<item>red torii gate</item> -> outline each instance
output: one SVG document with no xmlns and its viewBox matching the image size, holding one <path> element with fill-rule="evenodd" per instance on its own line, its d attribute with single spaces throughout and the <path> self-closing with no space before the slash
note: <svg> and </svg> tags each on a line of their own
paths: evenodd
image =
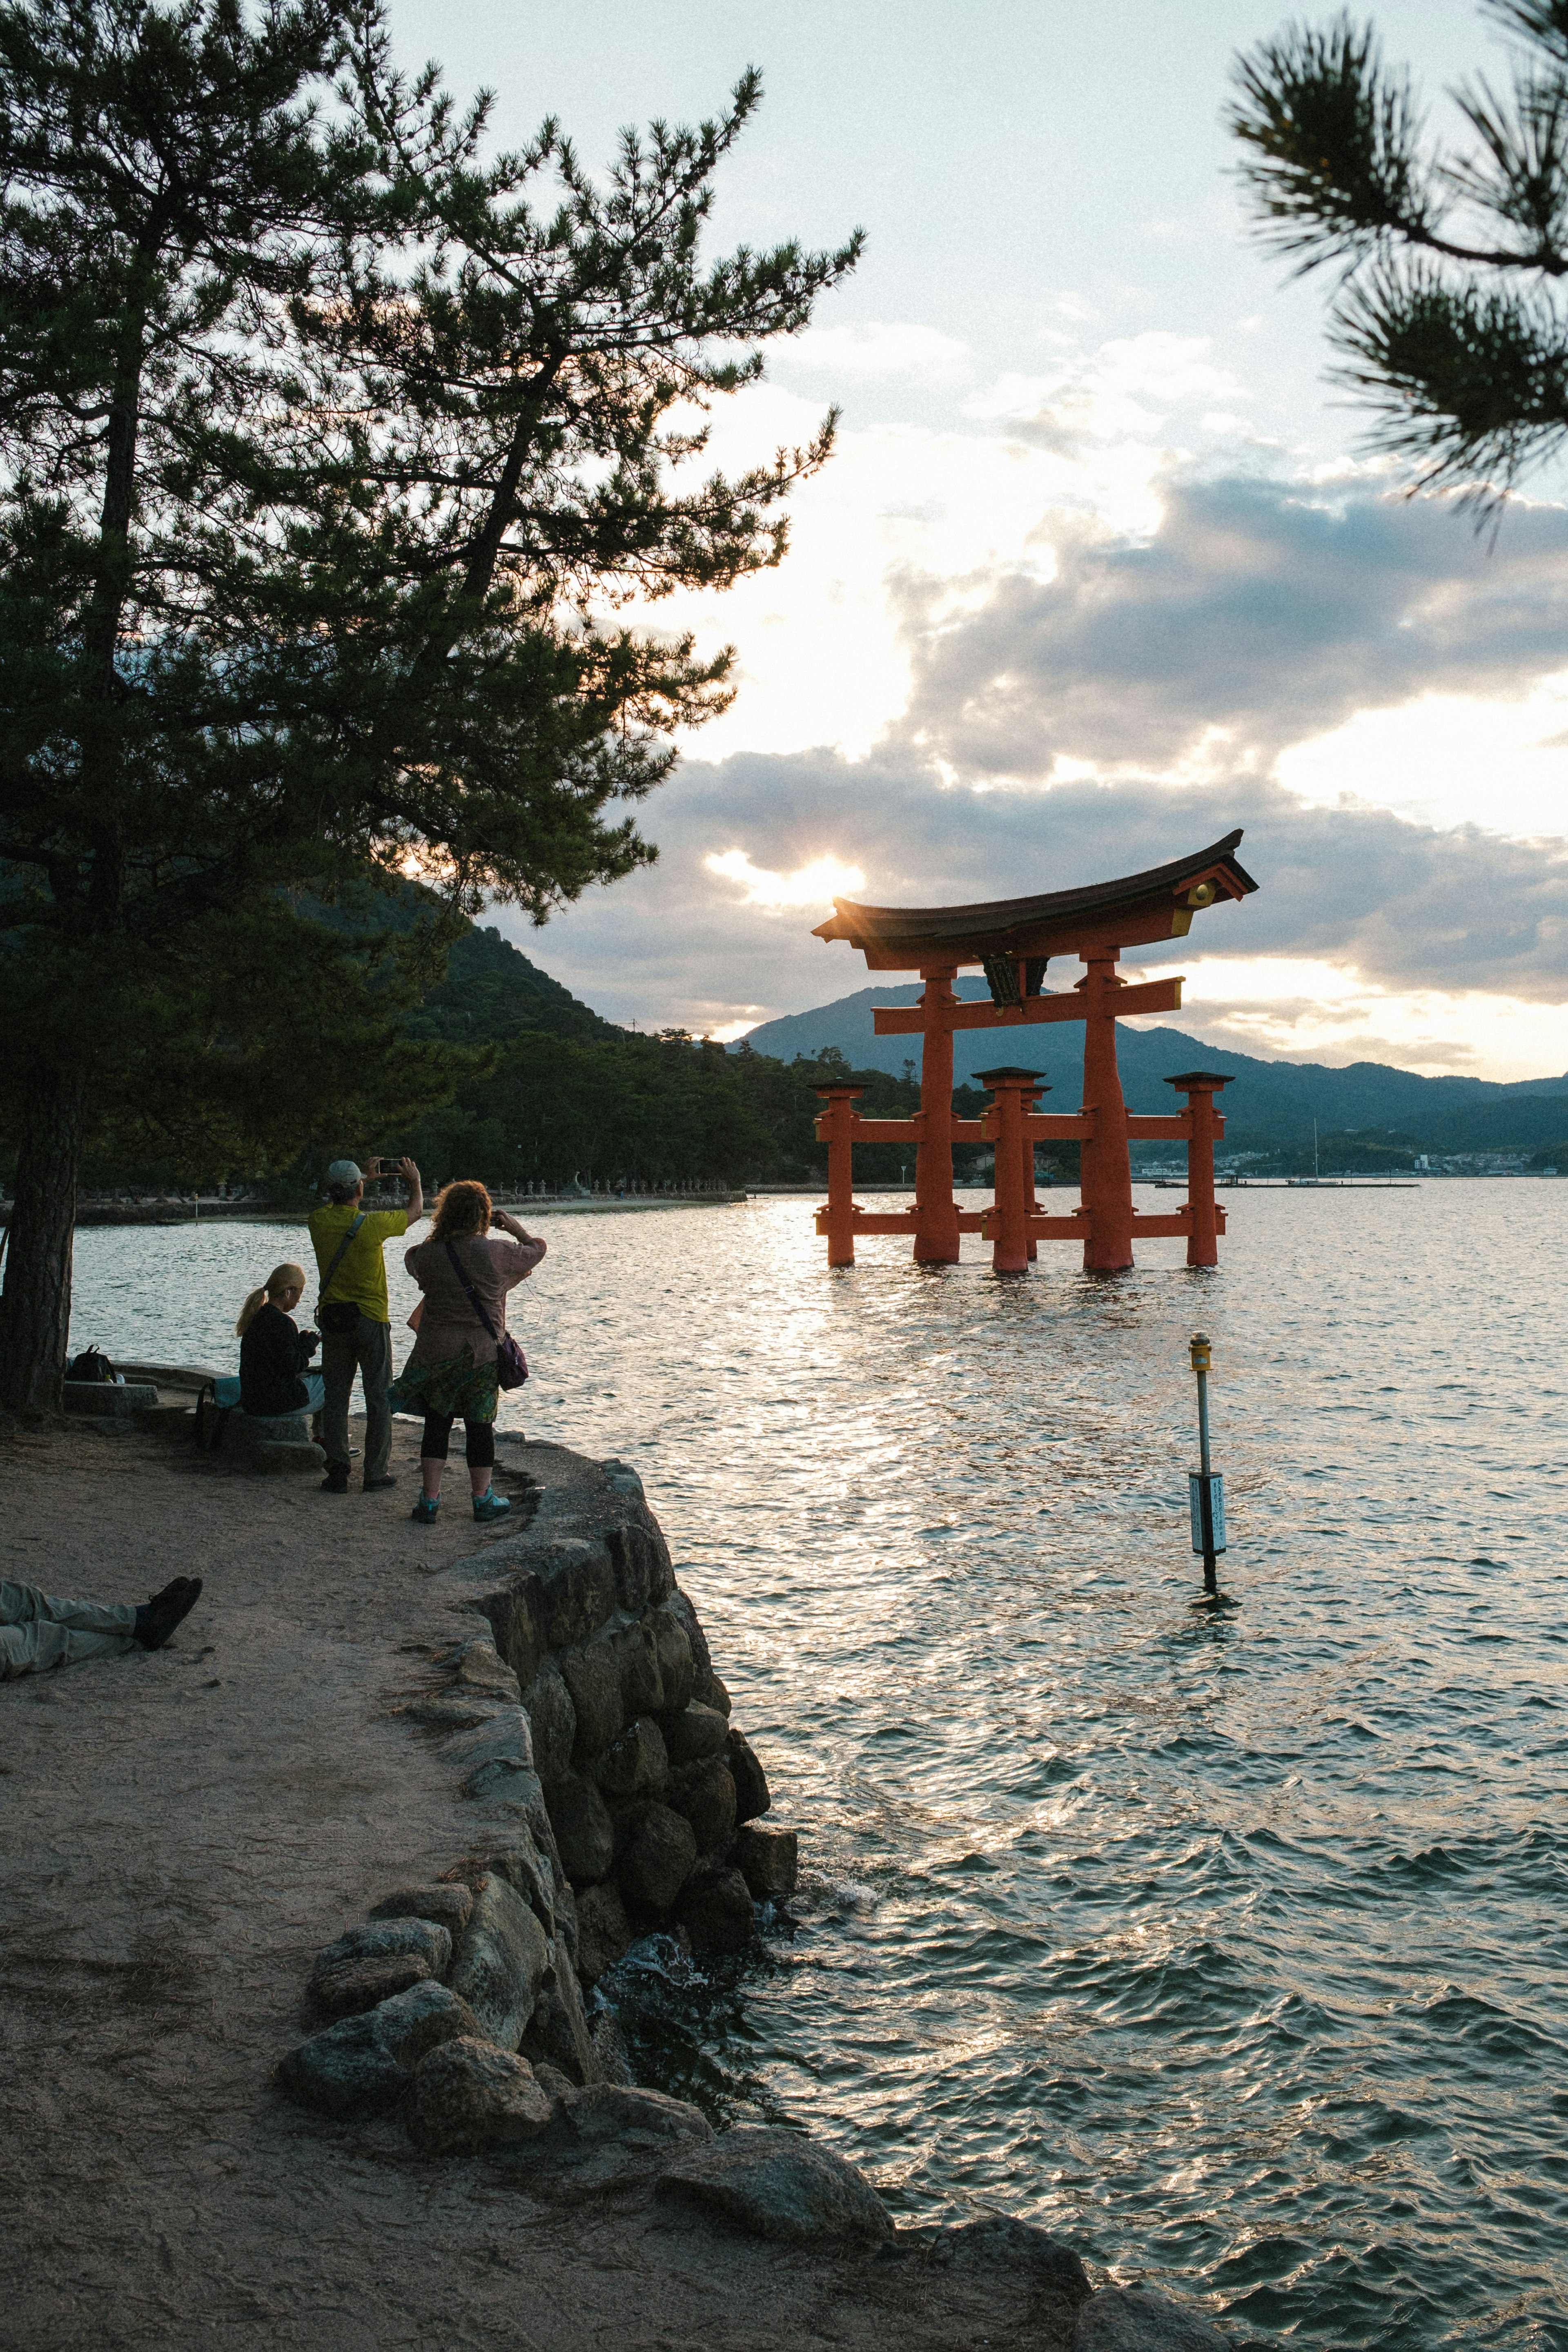
<svg viewBox="0 0 1568 2352">
<path fill-rule="evenodd" d="M 1181 979 L 1130 984 L 1117 977 L 1116 961 L 1125 947 L 1187 935 L 1195 911 L 1258 888 L 1234 857 L 1241 829 L 1193 856 L 1118 880 L 1026 898 L 942 908 L 885 908 L 837 899 L 835 916 L 813 935 L 851 942 L 873 971 L 917 971 L 926 985 L 917 1006 L 875 1009 L 876 1034 L 922 1037 L 921 1109 L 911 1120 L 863 1119 L 854 1108 L 860 1088 L 826 1085 L 816 1134 L 828 1144 L 828 1202 L 816 1217 L 833 1266 L 853 1265 L 856 1234 L 910 1233 L 918 1263 L 956 1263 L 963 1231 L 992 1240 L 996 1271 L 1023 1271 L 1041 1238 L 1082 1238 L 1086 1271 L 1118 1272 L 1133 1265 L 1136 1236 L 1186 1236 L 1188 1265 L 1213 1265 L 1226 1217 L 1214 1197 L 1213 1149 L 1225 1129 L 1214 1097 L 1228 1079 L 1197 1070 L 1167 1080 L 1186 1099 L 1184 1111 L 1166 1118 L 1127 1113 L 1117 1065 L 1116 1019 L 1133 1013 L 1180 1011 Z M 1040 1073 L 1009 1065 L 979 1074 L 994 1098 L 981 1120 L 952 1116 L 953 1035 L 958 1029 L 1015 1030 L 1066 1021 L 1085 1022 L 1083 1106 L 1077 1114 L 1039 1114 Z M 855 1141 L 914 1142 L 917 1192 L 912 1211 L 870 1213 L 853 1202 L 852 1150 Z M 1188 1201 L 1173 1215 L 1142 1215 L 1132 1206 L 1130 1139 L 1177 1139 L 1188 1145 Z M 1081 1205 L 1066 1215 L 1044 1214 L 1035 1192 L 1034 1144 L 1043 1139 L 1078 1139 L 1081 1148 Z M 978 1213 L 960 1211 L 953 1194 L 952 1143 L 984 1139 L 995 1146 L 994 1206 Z M 1070 993 L 1041 992 L 1048 958 L 1071 953 L 1086 966 Z M 962 1003 L 951 983 L 962 967 L 984 969 L 991 1003 Z"/>
</svg>

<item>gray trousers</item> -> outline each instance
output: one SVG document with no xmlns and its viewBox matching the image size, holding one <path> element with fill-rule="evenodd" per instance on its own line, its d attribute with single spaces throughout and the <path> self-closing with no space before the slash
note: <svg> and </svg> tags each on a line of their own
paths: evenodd
<svg viewBox="0 0 1568 2352">
<path fill-rule="evenodd" d="M 355 1370 L 360 1370 L 367 1416 L 363 1475 L 367 1481 L 385 1475 L 390 1459 L 392 1423 L 388 1397 L 392 1375 L 391 1327 L 361 1315 L 355 1331 L 343 1335 L 323 1334 L 321 1353 L 325 1396 L 322 1416 L 323 1446 L 330 1467 L 349 1469 L 348 1414 Z"/>
<path fill-rule="evenodd" d="M 133 1605 L 52 1598 L 31 1585 L 0 1580 L 0 1680 L 101 1657 L 122 1655 L 132 1647 L 136 1612 Z"/>
</svg>

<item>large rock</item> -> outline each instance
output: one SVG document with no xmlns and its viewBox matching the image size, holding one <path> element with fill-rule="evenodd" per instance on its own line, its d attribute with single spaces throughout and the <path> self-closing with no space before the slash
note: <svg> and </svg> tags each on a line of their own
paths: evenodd
<svg viewBox="0 0 1568 2352">
<path fill-rule="evenodd" d="M 574 1887 L 581 1888 L 608 1875 L 615 1858 L 615 1826 L 605 1801 L 595 1784 L 575 1774 L 568 1774 L 550 1784 L 545 1792 L 552 1825 L 565 1873 Z"/>
<path fill-rule="evenodd" d="M 602 1792 L 612 1801 L 622 1802 L 662 1795 L 668 1774 L 668 1760 L 664 1740 L 657 1723 L 648 1716 L 640 1716 L 625 1728 L 594 1766 L 594 1777 Z"/>
<path fill-rule="evenodd" d="M 458 2037 L 426 2056 L 414 2074 L 408 2127 L 415 2143 L 431 2154 L 473 2153 L 494 2147 L 515 2146 L 535 2138 L 549 2126 L 554 2110 L 526 2060 L 477 2040 Z"/>
<path fill-rule="evenodd" d="M 515 1677 L 519 1692 L 531 1685 L 544 1662 L 549 1647 L 546 1627 L 547 1612 L 544 1588 L 541 1578 L 529 1570 L 508 1574 L 503 1583 L 478 1598 L 476 1604 L 491 1624 L 494 1650 Z"/>
<path fill-rule="evenodd" d="M 472 1889 L 487 1874 L 500 1877 L 513 1887 L 531 1909 L 548 1938 L 555 1935 L 563 1889 L 552 1861 L 540 1851 L 531 1830 L 525 1822 L 519 1822 L 504 1840 L 453 1866 L 448 1877 L 452 1883 L 447 1891 L 467 1895 L 471 1908 Z"/>
<path fill-rule="evenodd" d="M 601 2083 L 562 2097 L 557 2119 L 563 2137 L 584 2142 L 639 2137 L 648 2146 L 705 2146 L 713 2140 L 712 2127 L 699 2108 L 656 2091 Z"/>
<path fill-rule="evenodd" d="M 724 1760 L 715 1757 L 670 1776 L 665 1801 L 690 1823 L 700 1853 L 707 1854 L 727 1846 L 736 1828 L 737 1802 L 735 1785 Z"/>
<path fill-rule="evenodd" d="M 429 1964 L 420 1953 L 404 1953 L 374 1958 L 351 1960 L 329 1969 L 317 1969 L 310 1980 L 310 1991 L 314 2008 L 325 2018 L 336 2020 L 367 2011 L 432 1976 Z"/>
<path fill-rule="evenodd" d="M 783 1900 L 795 1891 L 798 1874 L 798 1843 L 795 1832 L 784 1828 L 748 1822 L 738 1830 L 731 1858 L 742 1874 L 752 1895 L 758 1900 Z"/>
<path fill-rule="evenodd" d="M 737 1821 L 743 1823 L 765 1813 L 771 1808 L 771 1795 L 763 1769 L 744 1736 L 738 1728 L 731 1727 L 727 1736 L 726 1757 L 737 1793 Z"/>
<path fill-rule="evenodd" d="M 671 1602 L 651 1612 L 645 1621 L 651 1637 L 659 1676 L 661 1694 L 659 1705 L 663 1712 L 679 1713 L 689 1704 L 693 1696 L 696 1667 L 688 1634 Z"/>
<path fill-rule="evenodd" d="M 725 1715 L 715 1707 L 695 1701 L 676 1716 L 666 1715 L 660 1722 L 670 1766 L 677 1769 L 723 1755 L 729 1728 Z"/>
<path fill-rule="evenodd" d="M 614 1567 L 617 1600 L 622 1610 L 637 1616 L 665 1600 L 673 1590 L 674 1579 L 667 1545 L 650 1513 L 645 1520 L 607 1530 L 605 1541 Z"/>
<path fill-rule="evenodd" d="M 697 1842 L 689 1822 L 668 1808 L 658 1802 L 648 1805 L 626 1825 L 625 1843 L 616 1864 L 616 1880 L 626 1902 L 637 1911 L 661 1917 L 668 1914 L 698 1858 Z"/>
<path fill-rule="evenodd" d="M 310 2037 L 280 2060 L 277 2072 L 279 2083 L 298 2102 L 340 2118 L 373 2113 L 395 2106 L 409 2082 L 408 2072 L 382 2042 L 374 2011 L 350 2017 Z"/>
<path fill-rule="evenodd" d="M 694 1676 L 693 1697 L 695 1702 L 714 1709 L 728 1718 L 731 1712 L 731 1701 L 726 1687 L 719 1676 L 710 1670 L 699 1667 Z"/>
<path fill-rule="evenodd" d="M 629 1948 L 635 1936 L 622 1899 L 613 1882 L 586 1888 L 577 1900 L 577 1969 L 583 1983 L 590 1988 Z"/>
<path fill-rule="evenodd" d="M 575 1725 L 574 1760 L 580 1766 L 602 1754 L 621 1732 L 625 1719 L 619 1668 L 614 1644 L 603 1640 L 564 1654 L 557 1662 L 573 1705 Z"/>
<path fill-rule="evenodd" d="M 477 1634 L 465 1641 L 448 1654 L 447 1664 L 456 1684 L 465 1691 L 484 1693 L 504 1702 L 517 1704 L 521 1698 L 521 1685 L 514 1667 L 500 1654 L 494 1640 Z"/>
<path fill-rule="evenodd" d="M 383 2003 L 372 2020 L 381 2045 L 404 2068 L 411 2070 L 432 2050 L 459 2037 L 479 2038 L 479 2025 L 466 2000 L 447 1987 L 429 1979 Z"/>
<path fill-rule="evenodd" d="M 589 1641 L 617 1608 L 615 1569 L 603 1541 L 561 1537 L 544 1547 L 536 1559 L 543 1601 L 545 1641 L 551 1651 L 569 1648 Z"/>
<path fill-rule="evenodd" d="M 577 2085 L 595 2083 L 600 2074 L 576 1974 L 562 1949 L 538 1991 L 532 2016 L 520 2043 L 521 2053 L 537 2066 L 547 2063 Z"/>
<path fill-rule="evenodd" d="M 999 2272 L 1025 2279 L 1037 2295 L 1053 2300 L 1070 2313 L 1090 2297 L 1091 2284 L 1080 2258 L 1072 2248 L 1043 2230 L 1007 2216 L 988 2216 L 942 2232 L 930 2251 L 932 2266 L 959 2273 Z"/>
<path fill-rule="evenodd" d="M 665 1706 L 663 1679 L 653 1633 L 649 1622 L 642 1621 L 621 1629 L 612 1639 L 620 1683 L 623 1707 L 627 1720 L 643 1714 L 657 1713 Z"/>
<path fill-rule="evenodd" d="M 536 1767 L 547 1783 L 569 1770 L 576 1738 L 576 1716 L 572 1697 L 558 1665 L 548 1660 L 528 1690 L 524 1702 L 531 1723 Z"/>
<path fill-rule="evenodd" d="M 779 2127 L 742 2127 L 724 2133 L 709 2146 L 668 2166 L 658 2181 L 658 2194 L 721 2215 L 751 2233 L 779 2242 L 801 2244 L 822 2239 L 879 2240 L 893 2236 L 894 2222 L 887 2208 L 855 2166 L 796 2134 Z"/>
<path fill-rule="evenodd" d="M 707 1638 L 689 1597 L 676 1585 L 668 1595 L 668 1610 L 685 1633 L 695 1667 L 700 1672 L 711 1669 L 712 1660 Z"/>
<path fill-rule="evenodd" d="M 540 1985 L 550 1964 L 550 1948 L 539 1922 L 515 1889 L 500 1876 L 486 1874 L 474 1887 L 473 1912 L 458 1942 L 450 1974 L 451 1988 L 468 2001 L 484 2034 L 505 2050 L 514 2051 L 532 2015 Z"/>
<path fill-rule="evenodd" d="M 453 1937 L 445 1927 L 417 1916 L 379 1920 L 352 1929 L 317 1953 L 311 1978 L 312 1995 L 319 1982 L 348 1963 L 414 1956 L 423 1959 L 426 1974 L 444 1979 L 450 1966 Z"/>
<path fill-rule="evenodd" d="M 1073 2339 L 1073 2352 L 1231 2352 L 1231 2341 L 1200 2315 L 1150 2294 L 1108 2287 L 1089 2295 L 1078 2309 Z"/>
<path fill-rule="evenodd" d="M 368 1913 L 369 1921 L 411 1917 L 442 1926 L 453 1936 L 466 1925 L 472 1909 L 472 1893 L 465 1884 L 443 1883 L 428 1886 L 399 1889 L 384 1897 Z"/>
<path fill-rule="evenodd" d="M 475 2021 L 466 2003 L 444 1986 L 428 1979 L 386 2001 L 374 2011 L 346 2019 L 308 2038 L 280 2062 L 277 2074 L 284 2088 L 300 2102 L 336 2116 L 373 2114 L 395 2105 L 408 2084 L 409 2071 L 428 2051 L 455 2037 L 477 2032 Z"/>
<path fill-rule="evenodd" d="M 723 1953 L 744 1950 L 757 1934 L 752 1899 L 740 1871 L 721 1864 L 700 1863 L 679 1894 L 676 1914 L 679 1925 L 687 1930 L 695 1950 Z"/>
</svg>

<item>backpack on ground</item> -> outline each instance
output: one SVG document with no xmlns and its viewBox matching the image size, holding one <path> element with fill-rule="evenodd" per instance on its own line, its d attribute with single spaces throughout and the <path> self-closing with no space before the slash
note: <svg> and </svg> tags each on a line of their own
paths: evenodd
<svg viewBox="0 0 1568 2352">
<path fill-rule="evenodd" d="M 116 1372 L 107 1355 L 93 1348 L 89 1348 L 77 1355 L 68 1364 L 66 1374 L 67 1381 L 100 1385 L 116 1385 Z"/>
</svg>

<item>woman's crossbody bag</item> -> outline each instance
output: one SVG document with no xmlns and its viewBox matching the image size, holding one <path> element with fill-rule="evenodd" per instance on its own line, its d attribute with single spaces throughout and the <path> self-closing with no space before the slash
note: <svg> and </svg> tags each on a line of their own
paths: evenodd
<svg viewBox="0 0 1568 2352">
<path fill-rule="evenodd" d="M 521 1386 L 530 1376 L 523 1350 L 510 1332 L 499 1337 L 475 1289 L 466 1276 L 452 1244 L 447 1241 L 445 1247 L 453 1270 L 467 1295 L 474 1314 L 497 1349 L 498 1386 L 504 1391 Z"/>
<path fill-rule="evenodd" d="M 357 1330 L 361 1309 L 355 1301 L 340 1301 L 326 1305 L 321 1302 L 349 1247 L 365 1222 L 366 1213 L 362 1212 L 355 1217 L 338 1247 L 321 1283 L 316 1323 L 323 1335 L 344 1336 Z"/>
</svg>

